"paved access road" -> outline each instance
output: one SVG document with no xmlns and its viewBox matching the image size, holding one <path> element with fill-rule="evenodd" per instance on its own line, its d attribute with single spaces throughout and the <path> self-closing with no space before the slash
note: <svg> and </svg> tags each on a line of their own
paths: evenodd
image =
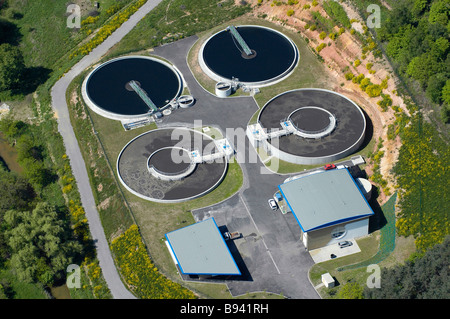
<svg viewBox="0 0 450 319">
<path fill-rule="evenodd" d="M 84 70 L 92 64 L 98 61 L 111 47 L 117 43 L 129 32 L 135 27 L 137 23 L 163 0 L 149 0 L 119 28 L 89 54 L 72 67 L 72 69 L 56 82 L 51 91 L 52 101 L 52 106 L 56 114 L 58 123 L 58 129 L 63 138 L 68 158 L 69 157 L 74 177 L 77 183 L 81 198 L 82 205 L 85 210 L 92 236 L 96 246 L 99 263 L 108 286 L 114 298 L 123 299 L 131 299 L 136 297 L 128 291 L 121 280 L 114 263 L 104 231 L 98 213 L 86 169 L 85 163 L 80 151 L 78 143 L 71 125 L 68 108 L 66 101 L 66 91 L 72 80 Z"/>
</svg>

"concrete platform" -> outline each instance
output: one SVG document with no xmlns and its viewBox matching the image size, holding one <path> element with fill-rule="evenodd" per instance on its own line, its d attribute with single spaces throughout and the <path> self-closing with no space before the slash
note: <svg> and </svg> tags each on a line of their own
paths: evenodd
<svg viewBox="0 0 450 319">
<path fill-rule="evenodd" d="M 316 249 L 312 250 L 309 252 L 314 262 L 318 263 L 330 260 L 333 258 L 329 257 L 333 254 L 337 257 L 332 259 L 334 259 L 346 256 L 357 253 L 361 251 L 356 241 L 357 240 L 347 240 L 353 243 L 350 247 L 340 248 L 338 244 L 335 244 Z"/>
</svg>

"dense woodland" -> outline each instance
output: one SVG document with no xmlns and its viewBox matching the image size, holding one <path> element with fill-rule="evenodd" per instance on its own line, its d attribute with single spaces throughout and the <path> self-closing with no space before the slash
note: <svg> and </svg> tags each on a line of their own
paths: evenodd
<svg viewBox="0 0 450 319">
<path fill-rule="evenodd" d="M 74 263 L 81 264 L 85 255 L 91 252 L 89 241 L 84 241 L 83 236 L 78 236 L 74 233 L 70 216 L 59 181 L 58 173 L 63 172 L 54 168 L 45 143 L 42 137 L 46 135 L 39 126 L 33 126 L 20 121 L 9 120 L 3 119 L 0 123 L 0 130 L 17 151 L 17 161 L 23 170 L 19 173 L 10 170 L 0 161 L 0 269 L 11 269 L 20 281 L 30 283 L 38 283 L 44 287 L 51 286 L 65 279 L 67 265 Z M 15 298 L 15 293 L 9 280 L 0 278 L 0 296 L 8 298 Z"/>
<path fill-rule="evenodd" d="M 426 96 L 429 101 L 436 105 L 442 121 L 447 124 L 450 119 L 450 46 L 449 40 L 450 24 L 449 8 L 450 4 L 449 0 L 405 0 L 387 1 L 391 7 L 390 11 L 377 0 L 372 1 L 366 0 L 352 0 L 362 14 L 368 16 L 366 9 L 369 4 L 374 3 L 379 4 L 382 9 L 380 28 L 372 31 L 376 33 L 376 38 L 383 46 L 384 51 L 388 56 L 397 72 L 407 85 L 410 93 L 417 99 L 423 101 L 422 96 Z"/>
<path fill-rule="evenodd" d="M 449 0 L 417 0 L 415 1 L 398 1 L 378 33 L 380 41 L 387 43 L 386 51 L 397 64 L 398 72 L 417 81 L 425 92 L 427 97 L 433 102 L 438 104 L 445 103 L 442 113 L 442 118 L 445 122 L 449 122 L 450 106 L 450 46 L 449 41 L 450 23 L 449 19 L 450 5 Z"/>
<path fill-rule="evenodd" d="M 450 271 L 448 263 L 450 259 L 450 236 L 447 236 L 443 243 L 435 246 L 422 255 L 413 254 L 403 266 L 395 266 L 391 268 L 383 268 L 381 272 L 381 288 L 365 288 L 363 294 L 365 298 L 378 299 L 446 299 L 449 297 L 450 285 Z"/>
</svg>

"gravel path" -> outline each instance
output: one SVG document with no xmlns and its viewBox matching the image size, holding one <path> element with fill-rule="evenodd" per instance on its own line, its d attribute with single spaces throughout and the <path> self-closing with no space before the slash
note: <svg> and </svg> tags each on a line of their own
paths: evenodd
<svg viewBox="0 0 450 319">
<path fill-rule="evenodd" d="M 51 91 L 52 101 L 52 106 L 57 117 L 58 125 L 58 129 L 63 138 L 67 156 L 69 157 L 74 176 L 76 180 L 80 194 L 83 207 L 84 207 L 93 239 L 96 245 L 98 259 L 105 279 L 113 297 L 117 299 L 131 299 L 136 297 L 126 289 L 116 269 L 103 229 L 96 206 L 85 165 L 78 143 L 71 125 L 66 98 L 66 91 L 71 81 L 85 69 L 100 59 L 110 48 L 121 40 L 139 21 L 163 0 L 149 0 L 119 28 L 89 54 L 81 60 L 54 85 Z"/>
</svg>

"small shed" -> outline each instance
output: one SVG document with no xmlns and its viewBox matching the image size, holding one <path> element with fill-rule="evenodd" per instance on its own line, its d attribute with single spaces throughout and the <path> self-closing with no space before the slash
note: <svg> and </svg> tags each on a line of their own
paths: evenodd
<svg viewBox="0 0 450 319">
<path fill-rule="evenodd" d="M 321 276 L 322 282 L 327 288 L 331 288 L 335 286 L 335 281 L 331 275 L 329 274 L 331 273 L 326 273 Z"/>
</svg>

